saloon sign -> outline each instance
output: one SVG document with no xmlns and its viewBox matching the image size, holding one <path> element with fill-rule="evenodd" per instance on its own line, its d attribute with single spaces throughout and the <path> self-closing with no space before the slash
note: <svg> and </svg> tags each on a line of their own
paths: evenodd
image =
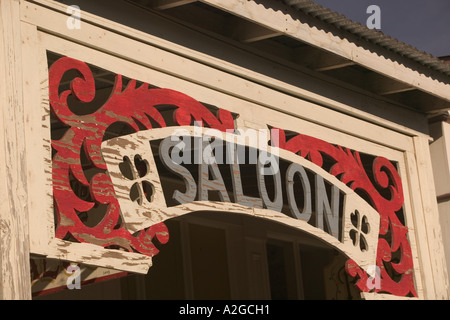
<svg viewBox="0 0 450 320">
<path fill-rule="evenodd" d="M 56 237 L 68 241 L 94 244 L 107 249 L 119 249 L 143 256 L 153 257 L 158 251 L 152 242 L 155 238 L 163 244 L 170 240 L 168 231 L 164 224 L 165 220 L 195 211 L 222 211 L 247 215 L 280 222 L 309 233 L 325 241 L 348 256 L 346 271 L 350 276 L 358 278 L 357 286 L 363 291 L 370 291 L 368 270 L 376 266 L 380 271 L 381 283 L 374 290 L 399 295 L 415 295 L 411 249 L 407 236 L 408 228 L 402 224 L 397 215 L 403 205 L 403 193 L 401 180 L 394 163 L 384 158 L 360 153 L 310 136 L 267 126 L 258 130 L 236 127 L 235 117 L 228 110 L 211 108 L 184 94 L 173 90 L 151 87 L 147 84 L 137 85 L 135 80 L 131 80 L 124 86 L 122 75 L 117 75 L 109 99 L 92 113 L 76 113 L 69 107 L 68 96 L 88 105 L 95 98 L 95 80 L 90 68 L 86 63 L 67 57 L 62 57 L 54 62 L 49 69 L 49 94 L 51 111 L 55 118 L 65 129 L 64 135 L 52 137 L 52 174 Z M 87 225 L 83 217 L 103 207 L 102 216 L 94 225 Z M 77 71 L 69 89 L 61 89 L 62 77 L 71 70 Z M 119 122 L 132 130 L 123 131 L 114 137 L 106 136 L 109 129 Z M 89 169 L 83 164 L 87 158 Z"/>
<path fill-rule="evenodd" d="M 198 127 L 184 127 L 180 129 L 167 128 L 150 130 L 105 141 L 102 145 L 102 150 L 122 212 L 127 229 L 134 232 L 171 218 L 195 211 L 225 211 L 248 214 L 282 222 L 314 234 L 356 259 L 358 264 L 364 268 L 375 264 L 379 226 L 379 214 L 342 182 L 311 163 L 277 148 L 267 148 L 267 137 L 259 131 L 229 133 Z M 159 173 L 164 170 L 174 177 L 171 183 L 163 184 Z M 238 140 L 253 143 L 263 136 L 266 147 L 258 148 L 260 141 L 255 145 L 237 144 Z M 254 197 L 245 193 L 246 185 L 254 185 L 258 191 Z M 246 168 L 246 179 L 242 178 L 242 167 Z M 163 163 L 158 171 L 157 161 Z M 179 183 L 172 183 L 178 177 Z"/>
</svg>

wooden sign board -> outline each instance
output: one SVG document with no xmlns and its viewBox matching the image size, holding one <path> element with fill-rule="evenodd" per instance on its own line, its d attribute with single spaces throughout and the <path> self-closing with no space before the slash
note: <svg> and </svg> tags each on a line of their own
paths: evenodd
<svg viewBox="0 0 450 320">
<path fill-rule="evenodd" d="M 394 163 L 381 156 L 369 155 L 370 169 L 362 161 L 359 152 L 301 133 L 278 130 L 263 131 L 259 140 L 238 140 L 251 129 L 262 130 L 272 127 L 273 119 L 265 115 L 256 120 L 250 112 L 235 107 L 233 111 L 205 105 L 185 93 L 151 86 L 146 83 L 138 85 L 136 80 L 126 80 L 118 73 L 108 99 L 101 105 L 76 113 L 70 104 L 75 101 L 83 109 L 94 100 L 96 93 L 95 67 L 69 57 L 58 57 L 52 62 L 48 72 L 48 110 L 42 110 L 45 154 L 45 217 L 33 215 L 30 231 L 32 254 L 121 271 L 145 274 L 152 263 L 152 257 L 160 251 L 153 242 L 167 243 L 169 236 L 164 220 L 201 210 L 233 212 L 276 221 L 309 233 L 330 244 L 347 255 L 346 271 L 350 276 L 359 278 L 358 287 L 367 292 L 368 271 L 373 265 L 379 266 L 383 280 L 381 291 L 415 295 L 412 254 L 407 234 L 408 229 L 396 214 L 402 210 L 404 200 L 401 180 Z M 232 162 L 239 159 L 239 150 L 265 158 L 263 162 Z M 114 138 L 107 135 L 109 129 L 118 124 L 127 126 L 133 134 L 119 132 Z M 390 264 L 401 277 L 399 282 L 394 280 L 384 264 Z M 224 145 L 223 160 L 219 161 L 219 144 Z M 57 127 L 63 131 L 60 135 L 49 135 Z M 394 252 L 401 253 L 400 265 L 394 257 Z M 253 109 L 268 111 L 260 105 L 252 104 Z M 182 142 L 187 144 L 190 140 L 192 145 L 181 151 Z M 278 164 L 278 169 L 270 172 L 271 164 Z M 191 164 L 186 161 L 188 153 L 193 156 Z M 203 123 L 200 128 L 191 122 Z M 279 117 L 291 118 L 280 112 Z M 62 81 L 70 76 L 73 81 Z"/>
<path fill-rule="evenodd" d="M 197 211 L 222 211 L 240 213 L 268 219 L 283 223 L 310 233 L 324 240 L 349 256 L 365 269 L 376 264 L 376 256 L 380 221 L 379 214 L 365 201 L 352 190 L 333 176 L 305 159 L 278 148 L 269 147 L 261 152 L 253 139 L 248 140 L 246 147 L 257 151 L 258 159 L 246 159 L 239 164 L 237 157 L 230 158 L 226 150 L 245 150 L 242 145 L 235 144 L 239 135 L 198 127 L 180 127 L 149 130 L 108 140 L 102 143 L 102 150 L 126 226 L 132 233 L 174 217 Z M 177 175 L 184 185 L 180 190 L 175 189 L 170 191 L 172 199 L 166 200 L 156 161 L 161 161 L 166 169 Z M 243 194 L 243 186 L 250 181 L 241 179 L 240 165 L 248 166 L 248 162 L 253 162 L 254 178 L 259 191 L 259 197 L 249 197 Z M 271 169 L 264 172 L 265 167 L 261 160 L 263 154 L 274 161 Z M 230 172 L 232 190 L 228 190 L 221 172 L 225 170 Z M 178 163 L 170 156 L 182 153 L 187 163 Z M 274 183 L 273 193 L 269 195 L 267 184 L 268 176 Z M 298 178 L 302 188 L 294 191 L 294 177 Z M 209 198 L 211 191 L 219 195 L 219 201 L 211 201 Z M 158 155 L 152 153 L 151 142 L 158 141 L 158 145 L 155 149 Z M 284 171 L 279 164 L 282 159 L 290 164 Z M 201 154 L 196 164 L 194 157 L 186 156 L 197 152 Z M 197 174 L 192 174 L 186 167 L 193 164 Z M 225 150 L 222 159 L 215 159 L 220 150 Z M 330 186 L 331 194 L 327 195 L 326 184 Z M 303 201 L 303 208 L 299 208 L 297 201 Z M 288 206 L 287 214 L 282 212 L 282 208 Z M 174 198 L 176 205 L 167 206 Z M 139 195 L 133 197 L 133 191 Z M 287 203 L 283 203 L 283 198 L 287 199 Z M 195 143 L 200 147 L 195 150 Z M 283 191 L 287 193 L 284 198 Z"/>
</svg>

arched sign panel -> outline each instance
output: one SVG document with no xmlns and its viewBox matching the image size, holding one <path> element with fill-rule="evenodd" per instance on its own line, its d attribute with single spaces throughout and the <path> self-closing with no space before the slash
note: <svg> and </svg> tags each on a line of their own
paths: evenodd
<svg viewBox="0 0 450 320">
<path fill-rule="evenodd" d="M 319 167 L 300 157 L 281 149 L 267 147 L 267 139 L 262 134 L 265 145 L 264 149 L 258 148 L 259 143 L 253 145 L 262 132 L 251 130 L 242 135 L 197 127 L 183 127 L 175 130 L 171 127 L 144 131 L 108 140 L 102 144 L 102 150 L 120 207 L 126 228 L 134 233 L 174 217 L 196 211 L 227 211 L 247 214 L 280 222 L 306 231 L 322 239 L 353 258 L 357 264 L 365 270 L 376 263 L 380 217 L 378 213 L 365 201 L 347 186 Z M 181 183 L 162 184 L 156 161 L 163 163 L 159 167 L 178 177 Z M 257 196 L 249 196 L 243 192 L 244 186 L 251 184 L 258 190 Z M 236 140 L 248 140 L 247 149 Z M 241 173 L 244 166 L 247 171 L 245 180 Z M 248 181 L 251 176 L 255 181 Z"/>
<path fill-rule="evenodd" d="M 273 220 L 301 229 L 327 242 L 351 258 L 346 264 L 347 274 L 359 278 L 357 285 L 363 292 L 372 290 L 400 295 L 415 295 L 411 249 L 407 236 L 408 229 L 396 215 L 403 205 L 403 192 L 400 178 L 393 164 L 383 157 L 371 157 L 371 169 L 362 164 L 360 153 L 299 133 L 287 135 L 284 130 L 269 127 L 251 131 L 236 127 L 233 114 L 226 110 L 209 107 L 180 92 L 151 87 L 147 84 L 137 85 L 135 80 L 129 80 L 124 88 L 124 78 L 117 74 L 111 94 L 104 104 L 88 112 L 74 112 L 68 102 L 71 97 L 86 105 L 94 100 L 96 93 L 95 79 L 88 64 L 64 56 L 54 61 L 49 70 L 49 99 L 52 114 L 64 132 L 59 136 L 52 136 L 52 179 L 55 214 L 55 238 L 81 245 L 88 243 L 110 250 L 107 254 L 116 258 L 118 249 L 136 257 L 151 257 L 159 252 L 152 241 L 166 242 L 170 239 L 164 220 L 199 210 L 236 212 Z M 375 265 L 380 271 L 380 286 L 370 287 L 370 272 Z M 114 132 L 118 137 L 111 136 L 111 128 L 119 124 L 128 129 Z M 69 89 L 62 86 L 63 77 L 71 76 Z M 142 258 L 142 263 L 148 263 L 148 259 Z"/>
</svg>

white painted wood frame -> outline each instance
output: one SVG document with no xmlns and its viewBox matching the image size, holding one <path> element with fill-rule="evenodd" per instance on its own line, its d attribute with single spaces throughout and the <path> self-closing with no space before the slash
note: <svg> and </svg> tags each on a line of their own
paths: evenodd
<svg viewBox="0 0 450 320">
<path fill-rule="evenodd" d="M 196 53 L 185 48 L 171 46 L 170 50 L 164 50 L 165 42 L 147 35 L 141 41 L 136 40 L 138 32 L 85 13 L 81 30 L 69 30 L 65 27 L 67 16 L 64 5 L 46 0 L 39 0 L 55 10 L 26 1 L 20 1 L 20 11 L 21 23 L 13 21 L 21 29 L 23 62 L 6 55 L 4 50 L 0 57 L 3 64 L 16 69 L 1 73 L 4 83 L 11 84 L 13 79 L 18 87 L 1 94 L 2 101 L 9 101 L 11 93 L 23 101 L 23 115 L 29 125 L 22 129 L 28 138 L 17 145 L 23 150 L 28 150 L 25 157 L 27 180 L 26 187 L 20 175 L 13 178 L 14 183 L 21 185 L 22 195 L 26 192 L 28 196 L 20 199 L 22 218 L 29 214 L 30 253 L 67 260 L 143 273 L 151 263 L 151 259 L 144 259 L 125 252 L 119 253 L 112 259 L 104 256 L 105 249 L 89 244 L 70 243 L 54 238 L 51 179 L 48 94 L 48 72 L 45 54 L 47 50 L 87 62 L 110 71 L 166 88 L 170 88 L 187 94 L 200 101 L 214 105 L 239 114 L 238 123 L 241 128 L 264 128 L 267 124 L 310 135 L 320 139 L 366 153 L 385 157 L 398 163 L 400 174 L 404 185 L 406 225 L 410 228 L 409 237 L 414 256 L 416 288 L 420 299 L 448 299 L 448 282 L 432 174 L 430 168 L 428 137 L 424 134 L 360 112 L 348 106 L 335 106 L 335 110 L 313 103 L 322 97 L 309 96 L 308 102 L 288 93 L 292 91 L 300 92 L 303 88 L 286 88 L 280 90 L 262 85 L 272 79 L 252 74 L 259 80 L 239 77 L 239 72 L 247 72 L 226 64 L 216 67 L 220 62 L 211 57 L 200 55 L 199 59 L 191 59 Z M 2 132 L 2 142 L 5 148 L 16 129 L 10 113 L 20 113 L 20 109 L 2 109 L 3 122 L 13 131 Z M 12 19 L 17 16 L 19 2 L 2 0 L 2 12 L 13 12 Z M 13 30 L 6 30 L 2 34 L 8 44 L 17 51 L 20 45 L 12 40 Z M 11 246 L 24 258 L 29 254 L 26 249 Z M 9 204 L 0 214 L 11 213 L 10 203 L 5 199 L 1 205 Z M 414 81 L 425 81 L 415 73 L 408 73 Z M 2 195 L 8 194 L 9 187 L 2 183 Z M 120 32 L 113 32 L 100 26 L 117 27 Z M 7 163 L 19 166 L 13 159 L 5 159 Z M 13 77 L 26 75 L 23 82 Z M 17 289 L 24 297 L 26 289 Z M 230 1 L 223 1 L 221 5 L 226 6 Z M 301 92 L 307 98 L 309 92 Z M 3 259 L 0 266 L 7 265 Z M 14 170 L 7 167 L 1 170 Z M 334 101 L 327 101 L 331 106 Z"/>
<path fill-rule="evenodd" d="M 271 8 L 267 9 L 264 4 L 254 1 L 224 0 L 198 0 L 204 3 L 253 21 L 266 28 L 274 30 L 293 37 L 316 47 L 322 48 L 337 55 L 394 79 L 401 81 L 409 86 L 419 88 L 431 94 L 439 96 L 450 101 L 450 85 L 439 81 L 417 71 L 407 67 L 401 63 L 387 58 L 376 51 L 388 51 L 380 48 L 372 52 L 361 45 L 349 41 L 320 28 L 312 28 L 305 22 L 299 20 L 300 15 L 295 8 L 287 6 L 280 2 L 270 2 Z M 366 40 L 361 39 L 361 43 Z"/>
<path fill-rule="evenodd" d="M 23 64 L 20 33 L 21 27 L 19 1 L 1 0 L 0 5 L 0 80 L 2 84 L 0 88 L 0 164 L 0 299 L 27 299 L 31 297 L 29 251 L 28 215 L 29 209 L 28 185 L 32 178 L 27 171 L 30 165 L 26 144 L 27 128 L 32 125 L 27 116 L 27 109 L 24 105 L 23 96 Z"/>
</svg>

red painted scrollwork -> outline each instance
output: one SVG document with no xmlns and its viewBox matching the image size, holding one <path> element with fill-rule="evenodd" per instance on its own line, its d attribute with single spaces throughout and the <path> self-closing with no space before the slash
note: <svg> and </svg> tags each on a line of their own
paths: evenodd
<svg viewBox="0 0 450 320">
<path fill-rule="evenodd" d="M 151 256 L 155 255 L 158 251 L 153 242 L 155 238 L 162 243 L 168 242 L 168 231 L 164 223 L 157 224 L 136 234 L 132 234 L 124 228 L 120 218 L 120 210 L 110 178 L 106 173 L 106 165 L 101 154 L 100 147 L 106 131 L 114 123 L 123 122 L 135 130 L 150 129 L 155 126 L 166 127 L 165 119 L 155 106 L 162 105 L 173 105 L 177 107 L 172 116 L 176 125 L 190 125 L 192 121 L 201 122 L 212 128 L 223 130 L 234 128 L 233 116 L 227 111 L 221 109 L 216 116 L 202 104 L 187 95 L 168 89 L 150 89 L 147 83 L 136 88 L 136 81 L 132 79 L 122 91 L 122 76 L 117 74 L 112 93 L 106 103 L 93 113 L 88 115 L 77 115 L 70 110 L 67 100 L 71 94 L 81 102 L 88 103 L 95 98 L 95 84 L 93 74 L 86 63 L 67 57 L 62 57 L 49 68 L 49 98 L 52 112 L 68 129 L 60 139 L 51 141 L 55 153 L 52 160 L 53 192 L 56 215 L 56 237 L 63 238 L 70 236 L 77 241 L 93 243 L 105 247 L 120 248 L 129 251 L 134 251 Z M 100 222 L 93 227 L 85 225 L 77 213 L 81 212 L 89 214 L 89 210 L 98 205 L 106 206 L 106 212 Z M 70 185 L 71 176 L 83 186 L 88 187 L 92 196 L 91 202 L 84 200 L 77 196 Z M 81 158 L 82 148 L 94 167 L 105 172 L 99 172 L 88 181 L 82 167 Z M 78 75 L 71 83 L 70 90 L 58 92 L 63 74 L 71 70 L 76 70 Z"/>
<path fill-rule="evenodd" d="M 87 115 L 79 115 L 72 112 L 68 105 L 69 94 L 85 104 L 94 100 L 96 90 L 93 74 L 86 63 L 64 56 L 53 63 L 49 70 L 49 100 L 53 115 L 68 128 L 61 138 L 52 139 L 54 154 L 52 161 L 53 191 L 56 220 L 56 237 L 65 238 L 69 236 L 76 241 L 92 243 L 108 248 L 112 247 L 153 256 L 159 251 L 153 242 L 167 243 L 169 235 L 165 224 L 161 223 L 132 234 L 124 227 L 120 217 L 120 208 L 100 150 L 101 144 L 108 129 L 114 124 L 120 122 L 126 124 L 135 131 L 168 126 L 157 106 L 168 105 L 175 106 L 172 125 L 191 125 L 195 120 L 209 127 L 223 131 L 234 128 L 234 119 L 229 111 L 221 109 L 215 114 L 198 101 L 182 93 L 167 89 L 150 88 L 147 83 L 137 87 L 136 80 L 130 80 L 124 90 L 122 76 L 117 74 L 113 89 L 108 100 L 97 110 Z M 380 214 L 380 232 L 378 245 L 377 264 L 381 272 L 381 286 L 374 290 L 403 296 L 410 295 L 416 296 L 413 277 L 412 251 L 407 236 L 408 229 L 400 220 L 397 213 L 403 206 L 403 193 L 401 179 L 393 164 L 381 156 L 374 159 L 372 168 L 373 178 L 369 178 L 358 153 L 309 136 L 298 134 L 286 141 L 284 130 L 279 130 L 279 141 L 276 146 L 299 155 L 324 168 L 324 157 L 332 159 L 333 165 L 327 170 L 365 198 Z M 347 274 L 359 278 L 357 285 L 361 291 L 370 291 L 368 274 L 352 260 L 346 262 Z M 80 217 L 80 213 L 88 214 L 96 206 L 107 207 L 103 218 L 94 226 L 87 226 Z M 70 89 L 59 92 L 63 75 L 74 69 L 78 74 L 71 82 Z M 76 194 L 70 182 L 74 180 L 89 190 L 90 197 L 84 200 Z M 88 179 L 82 165 L 82 152 L 86 155 L 90 163 L 98 172 Z"/>
<path fill-rule="evenodd" d="M 325 156 L 332 159 L 333 163 L 328 172 L 337 177 L 344 183 L 363 196 L 377 211 L 380 215 L 380 230 L 377 257 L 377 266 L 380 271 L 379 287 L 374 288 L 370 286 L 372 279 L 352 260 L 347 261 L 346 268 L 348 274 L 359 279 L 356 285 L 364 292 L 374 291 L 389 293 L 400 296 L 416 295 L 413 276 L 413 265 L 411 247 L 407 237 L 408 228 L 400 221 L 397 212 L 402 209 L 404 201 L 402 183 L 399 175 L 393 164 L 384 157 L 375 157 L 372 167 L 373 177 L 373 182 L 369 177 L 362 163 L 359 153 L 306 135 L 298 134 L 288 140 L 284 131 L 278 130 L 279 139 L 273 139 L 276 146 L 302 156 L 322 168 Z"/>
</svg>

